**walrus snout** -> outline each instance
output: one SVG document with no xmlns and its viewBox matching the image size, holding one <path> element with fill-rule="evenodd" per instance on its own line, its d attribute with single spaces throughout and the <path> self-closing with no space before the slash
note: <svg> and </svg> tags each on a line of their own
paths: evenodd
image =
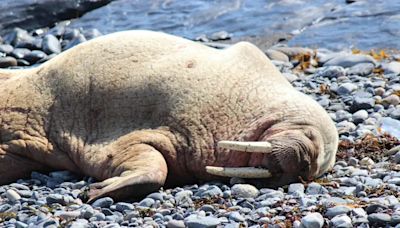
<svg viewBox="0 0 400 228">
<path fill-rule="evenodd" d="M 269 186 L 279 186 L 302 180 L 310 180 L 323 174 L 326 170 L 320 169 L 320 161 L 319 156 L 324 154 L 324 143 L 318 131 L 314 129 L 304 127 L 301 129 L 291 129 L 282 131 L 270 136 L 266 137 L 265 141 L 247 142 L 223 141 L 219 142 L 219 147 L 235 151 L 239 151 L 247 153 L 252 153 L 247 167 L 206 167 L 206 171 L 211 174 L 220 176 L 244 178 L 250 180 L 258 185 Z"/>
</svg>

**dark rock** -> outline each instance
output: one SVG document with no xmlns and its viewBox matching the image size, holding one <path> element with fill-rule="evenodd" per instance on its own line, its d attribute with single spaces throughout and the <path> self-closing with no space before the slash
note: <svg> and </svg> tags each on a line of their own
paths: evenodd
<svg viewBox="0 0 400 228">
<path fill-rule="evenodd" d="M 5 68 L 13 66 L 17 66 L 18 64 L 16 59 L 12 57 L 8 56 L 6 57 L 0 57 L 0 68 Z"/>
<path fill-rule="evenodd" d="M 24 48 L 16 48 L 9 54 L 12 56 L 18 59 L 22 59 L 28 54 L 32 51 L 31 50 Z"/>
<path fill-rule="evenodd" d="M 31 64 L 27 61 L 23 59 L 18 59 L 17 61 L 17 65 L 20 66 L 30 66 Z"/>
<path fill-rule="evenodd" d="M 78 17 L 91 10 L 108 4 L 112 0 L 37 0 L 33 1 L 31 0 L 2 0 L 0 3 L 0 33 L 5 34 L 15 27 L 20 27 L 24 29 L 30 29 L 51 26 L 56 22 Z"/>
<path fill-rule="evenodd" d="M 27 60 L 29 63 L 33 64 L 40 60 L 41 59 L 45 58 L 47 56 L 46 53 L 43 52 L 39 50 L 35 50 L 31 52 L 26 55 L 25 55 L 23 59 Z"/>
<path fill-rule="evenodd" d="M 66 50 L 75 46 L 81 43 L 86 41 L 86 37 L 85 39 L 84 35 L 80 34 L 79 33 L 78 37 L 75 38 L 68 43 L 67 44 L 63 49 Z"/>
<path fill-rule="evenodd" d="M 29 43 L 33 42 L 35 38 L 30 35 L 27 31 L 20 28 L 14 28 L 11 32 L 6 35 L 4 39 L 5 39 L 4 42 L 11 45 L 15 46 L 19 44 L 25 43 Z"/>
<path fill-rule="evenodd" d="M 83 33 L 86 39 L 89 40 L 100 36 L 103 35 L 98 29 L 94 28 L 86 30 Z"/>
<path fill-rule="evenodd" d="M 54 35 L 50 34 L 47 34 L 43 39 L 42 46 L 42 50 L 47 54 L 51 54 L 55 53 L 57 54 L 61 52 L 61 45 L 59 41 Z"/>
<path fill-rule="evenodd" d="M 353 102 L 350 107 L 350 112 L 354 113 L 355 112 L 362 109 L 369 109 L 374 107 L 375 103 L 374 99 L 372 98 L 368 98 L 360 97 L 356 96 L 353 101 Z"/>
</svg>

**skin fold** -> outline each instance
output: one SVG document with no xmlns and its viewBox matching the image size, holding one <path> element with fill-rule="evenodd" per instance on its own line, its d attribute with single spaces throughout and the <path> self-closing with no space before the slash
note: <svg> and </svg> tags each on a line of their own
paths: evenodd
<svg viewBox="0 0 400 228">
<path fill-rule="evenodd" d="M 205 166 L 238 167 L 250 166 L 270 169 L 273 176 L 267 179 L 248 179 L 252 183 L 270 186 L 277 186 L 304 179 L 310 179 L 320 176 L 334 164 L 338 140 L 337 132 L 332 121 L 324 109 L 309 97 L 295 90 L 259 49 L 250 43 L 241 42 L 223 50 L 218 50 L 178 37 L 162 33 L 146 31 L 126 31 L 108 35 L 86 42 L 66 51 L 38 67 L 24 70 L 0 70 L 0 184 L 5 184 L 30 175 L 31 171 L 66 170 L 95 177 L 99 182 L 92 185 L 89 194 L 91 200 L 107 195 L 118 199 L 143 196 L 163 186 L 179 185 L 211 180 L 229 181 L 229 178 L 207 174 Z M 219 140 L 252 141 L 269 141 L 273 149 L 268 153 L 249 153 L 216 148 Z"/>
</svg>

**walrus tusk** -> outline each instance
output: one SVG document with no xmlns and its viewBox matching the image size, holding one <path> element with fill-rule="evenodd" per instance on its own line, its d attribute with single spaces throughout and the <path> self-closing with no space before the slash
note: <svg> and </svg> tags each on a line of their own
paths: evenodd
<svg viewBox="0 0 400 228">
<path fill-rule="evenodd" d="M 229 177 L 248 178 L 268 178 L 272 176 L 272 174 L 266 169 L 251 167 L 224 167 L 206 166 L 206 172 L 213 175 Z"/>
<path fill-rule="evenodd" d="M 271 144 L 269 142 L 263 141 L 248 142 L 228 141 L 219 141 L 218 143 L 218 147 L 233 150 L 246 152 L 253 153 L 253 152 L 258 153 L 267 153 L 271 152 L 272 148 Z"/>
</svg>

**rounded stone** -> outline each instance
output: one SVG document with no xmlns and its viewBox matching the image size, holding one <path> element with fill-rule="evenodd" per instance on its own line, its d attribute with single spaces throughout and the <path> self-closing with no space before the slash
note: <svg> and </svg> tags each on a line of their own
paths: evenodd
<svg viewBox="0 0 400 228">
<path fill-rule="evenodd" d="M 61 45 L 59 41 L 54 35 L 50 34 L 47 34 L 43 39 L 42 46 L 42 50 L 47 54 L 51 54 L 55 53 L 57 54 L 61 52 Z"/>
<path fill-rule="evenodd" d="M 110 197 L 104 197 L 99 199 L 98 199 L 91 204 L 93 206 L 91 207 L 97 208 L 95 207 L 100 208 L 109 208 L 112 204 L 113 206 L 114 200 Z"/>
<path fill-rule="evenodd" d="M 301 221 L 301 226 L 305 228 L 320 228 L 323 226 L 324 222 L 324 220 L 321 214 L 317 212 L 313 212 L 315 213 L 310 213 L 302 218 Z"/>
<path fill-rule="evenodd" d="M 5 196 L 6 194 L 7 199 L 11 201 L 11 202 L 15 202 L 21 199 L 21 196 L 15 191 L 11 189 L 9 189 L 8 191 L 7 189 Z"/>
<path fill-rule="evenodd" d="M 353 122 L 356 124 L 361 123 L 368 118 L 368 112 L 365 110 L 360 110 L 352 114 Z"/>
<path fill-rule="evenodd" d="M 259 194 L 259 190 L 255 187 L 253 185 L 245 184 L 236 184 L 232 186 L 231 191 L 232 195 L 237 197 L 240 198 L 256 198 Z"/>
<path fill-rule="evenodd" d="M 0 57 L 0 68 L 5 68 L 13 66 L 17 66 L 18 64 L 17 60 L 14 57 L 8 56 L 4 57 Z"/>
<path fill-rule="evenodd" d="M 24 56 L 23 59 L 27 60 L 29 63 L 33 64 L 37 62 L 42 59 L 47 57 L 46 53 L 45 53 L 42 51 L 38 50 L 34 50 Z"/>
<path fill-rule="evenodd" d="M 166 224 L 167 228 L 185 228 L 185 224 L 184 221 L 180 220 L 173 220 L 175 219 L 168 221 L 167 226 Z"/>
<path fill-rule="evenodd" d="M 285 54 L 279 51 L 271 49 L 270 49 L 265 52 L 265 53 L 268 57 L 269 58 L 272 60 L 276 60 L 284 62 L 289 62 L 289 57 Z"/>
<path fill-rule="evenodd" d="M 353 227 L 351 218 L 349 216 L 345 215 L 337 215 L 331 219 L 331 222 L 333 227 L 342 228 L 349 228 Z"/>
<path fill-rule="evenodd" d="M 373 213 L 368 215 L 368 220 L 370 223 L 383 225 L 387 223 L 391 222 L 391 216 L 389 214 L 383 213 Z"/>
</svg>

